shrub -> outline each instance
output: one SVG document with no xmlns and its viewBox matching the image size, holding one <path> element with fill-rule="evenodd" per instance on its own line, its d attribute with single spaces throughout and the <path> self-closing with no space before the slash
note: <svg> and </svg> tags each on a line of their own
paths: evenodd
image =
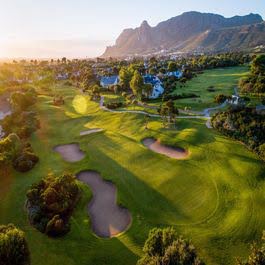
<svg viewBox="0 0 265 265">
<path fill-rule="evenodd" d="M 23 232 L 17 228 L 12 224 L 10 224 L 6 226 L 0 226 L 0 265 L 29 265 L 30 263 L 30 254 L 26 240 Z"/>
<path fill-rule="evenodd" d="M 115 109 L 119 108 L 123 106 L 123 103 L 121 102 L 111 102 L 104 104 L 108 109 Z"/>
<path fill-rule="evenodd" d="M 259 146 L 259 153 L 262 159 L 265 160 L 265 143 Z"/>
<path fill-rule="evenodd" d="M 220 104 L 225 102 L 229 97 L 225 95 L 221 94 L 220 94 L 216 96 L 214 100 L 216 103 Z"/>
<path fill-rule="evenodd" d="M 195 249 L 191 242 L 184 239 L 180 236 L 178 236 L 177 232 L 173 228 L 169 228 L 163 229 L 156 228 L 151 230 L 143 248 L 144 256 L 138 261 L 137 265 L 170 265 L 179 264 L 198 265 L 203 264 L 198 257 Z"/>
<path fill-rule="evenodd" d="M 26 172 L 32 169 L 36 164 L 39 160 L 38 156 L 31 152 L 26 151 L 22 151 L 22 153 L 17 156 L 13 161 L 13 166 L 17 171 L 22 172 Z"/>
<path fill-rule="evenodd" d="M 252 244 L 251 247 L 251 252 L 249 256 L 246 261 L 242 261 L 242 260 L 238 258 L 236 264 L 239 265 L 264 265 L 265 263 L 265 232 L 263 232 L 262 242 L 260 246 L 256 243 Z"/>
<path fill-rule="evenodd" d="M 60 176 L 54 176 L 53 174 L 49 174 L 38 183 L 33 185 L 27 192 L 28 206 L 28 216 L 31 224 L 35 227 L 40 231 L 50 236 L 59 236 L 64 234 L 70 230 L 69 219 L 76 204 L 80 194 L 79 189 L 77 185 L 76 178 L 71 174 L 64 173 Z"/>
<path fill-rule="evenodd" d="M 15 112 L 8 116 L 6 116 L 2 122 L 2 126 L 4 131 L 6 134 L 15 133 L 21 138 L 23 139 L 27 138 L 34 132 L 38 129 L 40 128 L 40 122 L 35 111 L 30 111 L 28 112 Z"/>
<path fill-rule="evenodd" d="M 216 114 L 212 117 L 212 123 L 213 127 L 225 135 L 243 142 L 252 150 L 258 154 L 263 158 L 264 158 L 265 131 L 265 115 L 260 115 L 256 112 L 255 108 L 240 108 L 238 109 L 231 109 L 224 112 L 220 112 Z"/>
</svg>

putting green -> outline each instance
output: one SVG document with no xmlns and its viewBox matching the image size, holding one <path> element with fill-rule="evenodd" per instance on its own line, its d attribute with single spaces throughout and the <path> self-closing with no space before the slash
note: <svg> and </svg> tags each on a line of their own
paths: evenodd
<svg viewBox="0 0 265 265">
<path fill-rule="evenodd" d="M 249 151 L 241 144 L 226 138 L 212 130 L 206 129 L 204 120 L 177 120 L 177 131 L 163 128 L 160 119 L 151 119 L 148 125 L 149 130 L 145 130 L 144 116 L 126 113 L 118 114 L 101 111 L 96 102 L 90 102 L 86 96 L 80 94 L 76 99 L 74 89 L 61 86 L 60 90 L 68 95 L 64 106 L 58 108 L 50 104 L 52 98 L 48 96 L 40 96 L 38 105 L 41 121 L 41 129 L 32 137 L 31 142 L 36 152 L 40 157 L 40 161 L 34 169 L 26 174 L 12 172 L 7 187 L 0 186 L 0 193 L 6 192 L 0 202 L 0 224 L 12 222 L 25 231 L 32 256 L 32 265 L 52 265 L 65 264 L 69 265 L 106 264 L 134 264 L 142 253 L 141 249 L 150 229 L 156 226 L 175 226 L 178 232 L 191 239 L 205 262 L 209 264 L 234 264 L 234 256 L 247 256 L 250 242 L 259 238 L 265 226 L 265 195 L 264 166 L 253 153 Z M 87 205 L 92 196 L 92 192 L 87 185 L 80 183 L 84 194 L 71 220 L 71 232 L 61 239 L 51 239 L 40 233 L 29 225 L 24 207 L 25 195 L 29 186 L 43 177 L 50 170 L 60 173 L 65 170 L 75 173 L 85 170 L 96 170 L 104 179 L 112 181 L 117 188 L 117 202 L 129 210 L 133 220 L 129 230 L 116 238 L 104 239 L 95 236 L 91 228 L 91 223 L 87 214 Z M 177 160 L 152 152 L 142 145 L 141 140 L 147 137 L 159 138 L 163 144 L 181 146 L 192 154 L 185 160 Z M 84 159 L 75 163 L 68 163 L 59 156 L 51 153 L 52 148 L 56 145 L 78 142 L 85 155 Z M 84 136 L 78 135 L 87 128 L 101 128 L 103 132 Z"/>
</svg>

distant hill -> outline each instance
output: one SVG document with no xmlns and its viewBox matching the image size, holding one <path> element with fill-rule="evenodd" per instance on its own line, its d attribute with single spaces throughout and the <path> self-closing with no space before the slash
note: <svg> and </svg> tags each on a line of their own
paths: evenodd
<svg viewBox="0 0 265 265">
<path fill-rule="evenodd" d="M 265 24 L 261 16 L 257 14 L 251 14 L 244 16 L 235 16 L 230 18 L 226 18 L 220 15 L 207 13 L 193 12 L 187 12 L 160 23 L 156 26 L 152 27 L 145 21 L 142 22 L 141 26 L 135 29 L 125 29 L 118 38 L 115 45 L 107 48 L 102 57 L 120 57 L 134 55 L 143 55 L 161 52 L 167 52 L 216 51 L 224 51 L 234 49 L 245 49 L 261 45 L 265 45 Z"/>
</svg>

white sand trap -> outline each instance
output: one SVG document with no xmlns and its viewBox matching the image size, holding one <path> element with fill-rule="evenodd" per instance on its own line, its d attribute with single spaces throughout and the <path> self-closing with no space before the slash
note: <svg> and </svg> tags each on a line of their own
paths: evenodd
<svg viewBox="0 0 265 265">
<path fill-rule="evenodd" d="M 59 153 L 65 161 L 70 162 L 75 162 L 79 161 L 83 159 L 85 155 L 83 151 L 80 149 L 79 144 L 73 143 L 74 144 L 59 145 L 53 148 L 54 151 Z"/>
<path fill-rule="evenodd" d="M 80 132 L 80 136 L 88 135 L 91 134 L 103 131 L 103 129 L 91 129 L 87 130 Z"/>
<path fill-rule="evenodd" d="M 77 174 L 77 178 L 84 183 L 90 186 L 93 193 L 93 197 L 88 206 L 88 212 L 90 216 L 92 224 L 92 229 L 96 235 L 105 238 L 113 237 L 117 235 L 126 230 L 129 226 L 131 222 L 131 215 L 128 210 L 116 204 L 116 196 L 117 190 L 115 186 L 111 182 L 103 180 L 99 173 L 92 171 L 84 171 Z"/>
<path fill-rule="evenodd" d="M 165 155 L 171 158 L 178 159 L 183 159 L 189 156 L 189 152 L 181 148 L 168 146 L 161 144 L 160 141 L 153 138 L 145 138 L 142 142 L 146 147 L 155 152 L 158 153 Z"/>
</svg>

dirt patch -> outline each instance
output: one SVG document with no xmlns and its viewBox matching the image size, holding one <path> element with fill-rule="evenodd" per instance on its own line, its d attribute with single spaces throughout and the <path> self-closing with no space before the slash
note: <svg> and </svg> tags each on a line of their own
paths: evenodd
<svg viewBox="0 0 265 265">
<path fill-rule="evenodd" d="M 54 151 L 59 153 L 65 161 L 70 162 L 75 162 L 79 161 L 83 159 L 85 155 L 83 151 L 80 149 L 79 144 L 75 143 L 71 143 L 73 144 L 59 145 L 53 148 Z"/>
<path fill-rule="evenodd" d="M 188 157 L 189 153 L 184 149 L 178 147 L 174 147 L 161 144 L 160 141 L 153 138 L 145 138 L 142 142 L 146 147 L 155 152 L 158 153 L 165 155 L 171 158 L 178 159 L 183 159 L 187 157 Z"/>
<path fill-rule="evenodd" d="M 103 131 L 102 129 L 91 129 L 84 131 L 80 132 L 80 136 L 88 135 L 91 134 Z"/>
<path fill-rule="evenodd" d="M 93 193 L 93 197 L 88 206 L 88 212 L 90 216 L 92 223 L 92 229 L 96 235 L 101 236 L 99 237 L 107 238 L 116 236 L 127 229 L 131 222 L 131 215 L 128 210 L 124 208 L 117 205 L 116 198 L 117 189 L 116 189 L 115 185 L 108 181 L 103 180 L 99 173 L 92 171 L 84 171 L 77 174 L 77 178 L 84 183 L 91 187 Z"/>
</svg>

